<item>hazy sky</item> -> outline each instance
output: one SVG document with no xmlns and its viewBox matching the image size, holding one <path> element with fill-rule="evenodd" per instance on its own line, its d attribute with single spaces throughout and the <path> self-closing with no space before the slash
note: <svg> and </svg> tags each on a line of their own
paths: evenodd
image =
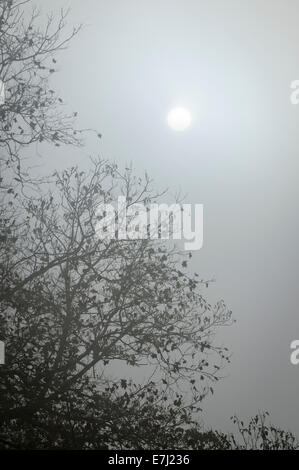
<svg viewBox="0 0 299 470">
<path fill-rule="evenodd" d="M 226 368 L 226 378 L 215 387 L 215 395 L 205 402 L 205 423 L 224 429 L 230 429 L 229 417 L 235 413 L 245 417 L 265 409 L 271 413 L 273 422 L 299 434 L 299 367 L 290 364 L 290 341 L 299 338 L 298 305 L 298 267 L 299 263 L 298 234 L 299 107 L 290 104 L 290 82 L 299 78 L 299 0 L 71 0 L 36 0 L 44 11 L 71 6 L 70 23 L 87 25 L 59 61 L 60 72 L 53 77 L 53 82 L 63 98 L 79 113 L 79 122 L 82 127 L 96 127 L 103 135 L 102 141 L 92 140 L 83 152 L 61 149 L 53 156 L 40 161 L 46 170 L 76 164 L 88 165 L 88 155 L 97 154 L 116 160 L 122 166 L 131 160 L 137 172 L 146 169 L 160 188 L 169 187 L 188 194 L 185 202 L 204 203 L 204 248 L 194 255 L 194 267 L 206 278 L 215 277 L 217 281 L 211 289 L 213 298 L 223 298 L 232 309 L 237 322 L 235 326 L 218 331 L 218 340 L 228 346 L 233 353 L 231 365 Z M 176 104 L 190 108 L 194 118 L 191 128 L 181 133 L 172 131 L 166 124 L 166 113 Z"/>
</svg>

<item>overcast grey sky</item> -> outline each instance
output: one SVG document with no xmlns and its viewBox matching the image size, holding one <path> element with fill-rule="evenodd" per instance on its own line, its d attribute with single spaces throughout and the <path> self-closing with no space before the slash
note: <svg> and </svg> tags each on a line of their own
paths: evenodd
<svg viewBox="0 0 299 470">
<path fill-rule="evenodd" d="M 88 155 L 97 154 L 116 160 L 122 166 L 131 160 L 137 172 L 146 169 L 160 187 L 181 188 L 188 196 L 185 202 L 204 203 L 204 249 L 194 254 L 194 267 L 205 278 L 215 277 L 217 281 L 211 289 L 213 298 L 223 298 L 233 310 L 237 324 L 219 332 L 219 339 L 233 351 L 232 364 L 226 368 L 226 378 L 215 387 L 215 395 L 207 400 L 204 406 L 206 423 L 224 429 L 230 429 L 229 417 L 234 413 L 246 417 L 260 410 L 269 410 L 274 422 L 299 434 L 299 368 L 290 364 L 290 341 L 299 338 L 298 305 L 298 216 L 299 106 L 290 105 L 290 81 L 299 78 L 299 0 L 35 0 L 45 11 L 70 5 L 70 23 L 87 25 L 59 60 L 60 72 L 53 77 L 53 83 L 73 109 L 79 112 L 79 124 L 84 127 L 96 127 L 103 135 L 102 141 L 92 140 L 83 152 L 61 149 L 51 158 L 40 160 L 44 171 L 80 163 L 88 166 Z M 193 115 L 193 123 L 186 132 L 176 133 L 167 126 L 166 113 L 176 104 L 189 108 Z"/>
</svg>

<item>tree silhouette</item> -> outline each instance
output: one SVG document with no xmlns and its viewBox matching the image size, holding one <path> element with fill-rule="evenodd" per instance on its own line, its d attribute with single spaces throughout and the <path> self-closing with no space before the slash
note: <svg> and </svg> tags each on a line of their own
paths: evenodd
<svg viewBox="0 0 299 470">
<path fill-rule="evenodd" d="M 129 205 L 141 202 L 148 204 L 159 197 L 151 191 L 151 180 L 134 177 L 129 169 L 122 174 L 117 166 L 98 159 L 88 173 L 74 168 L 55 175 L 54 187 L 34 198 L 23 198 L 13 191 L 10 195 L 10 216 L 2 219 L 1 322 L 6 343 L 6 364 L 1 370 L 1 402 L 0 419 L 4 424 L 13 419 L 32 419 L 54 406 L 59 408 L 64 397 L 72 396 L 75 401 L 81 394 L 89 396 L 94 373 L 97 377 L 95 394 L 113 385 L 106 374 L 111 362 L 118 361 L 136 367 L 146 364 L 150 368 L 151 379 L 134 391 L 134 396 L 143 392 L 145 386 L 159 385 L 159 401 L 167 403 L 171 398 L 175 406 L 195 408 L 212 388 L 212 383 L 218 379 L 221 366 L 229 359 L 225 348 L 215 345 L 214 338 L 216 328 L 231 323 L 231 313 L 221 301 L 213 308 L 204 298 L 201 291 L 203 281 L 188 275 L 186 255 L 159 240 L 132 240 L 104 239 L 97 236 L 98 209 L 101 204 L 115 201 L 118 194 L 125 194 Z M 187 388 L 191 400 L 188 404 L 179 391 Z M 127 394 L 127 382 L 122 378 L 119 388 Z"/>
<path fill-rule="evenodd" d="M 149 176 L 135 177 L 131 169 L 122 170 L 105 160 L 92 160 L 88 171 L 75 168 L 55 173 L 39 183 L 24 163 L 27 148 L 31 149 L 45 142 L 53 145 L 81 145 L 81 131 L 75 128 L 76 113 L 65 114 L 62 100 L 50 86 L 50 77 L 56 70 L 56 53 L 65 48 L 80 27 L 63 37 L 66 15 L 50 16 L 43 28 L 36 9 L 27 21 L 29 1 L 2 0 L 0 4 L 0 78 L 5 86 L 5 100 L 0 105 L 0 279 L 0 339 L 5 341 L 5 364 L 0 364 L 0 448 L 9 449 L 135 449 L 291 449 L 299 447 L 293 435 L 267 424 L 265 415 L 257 415 L 246 425 L 235 417 L 238 432 L 236 437 L 211 430 L 205 431 L 197 421 L 204 397 L 213 391 L 214 383 L 219 380 L 222 368 L 229 360 L 228 350 L 217 343 L 217 329 L 232 322 L 231 312 L 222 301 L 210 306 L 204 294 L 208 282 L 188 273 L 188 261 L 192 254 L 182 253 L 170 243 L 148 239 L 122 240 L 99 236 L 97 229 L 102 217 L 98 209 L 104 203 L 115 203 L 119 195 L 125 196 L 127 208 L 142 202 L 147 208 L 153 202 L 158 202 L 163 194 L 155 192 Z M 129 370 L 142 370 L 143 379 L 134 381 L 126 377 Z M 35 182 L 35 193 L 23 190 Z"/>
<path fill-rule="evenodd" d="M 38 9 L 33 8 L 30 16 L 29 11 L 31 0 L 27 0 L 19 2 L 14 0 L 3 0 L 0 4 L 0 47 L 1 51 L 0 76 L 5 88 L 5 101 L 0 107 L 1 186 L 8 188 L 12 181 L 8 181 L 8 169 L 13 170 L 15 181 L 20 183 L 32 179 L 32 174 L 28 175 L 24 161 L 24 151 L 31 145 L 47 142 L 57 146 L 64 144 L 80 145 L 80 139 L 81 131 L 74 128 L 76 113 L 66 113 L 63 105 L 63 101 L 50 86 L 49 79 L 57 70 L 57 60 L 54 56 L 66 47 L 71 39 L 77 34 L 81 27 L 73 28 L 72 32 L 68 35 L 64 33 L 66 24 L 67 12 L 61 11 L 59 15 L 49 15 L 43 28 Z"/>
</svg>

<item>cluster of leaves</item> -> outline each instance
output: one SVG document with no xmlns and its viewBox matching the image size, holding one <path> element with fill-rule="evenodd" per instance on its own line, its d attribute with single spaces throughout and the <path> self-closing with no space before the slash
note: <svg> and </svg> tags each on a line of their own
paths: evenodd
<svg viewBox="0 0 299 470">
<path fill-rule="evenodd" d="M 289 431 L 282 430 L 268 422 L 269 413 L 267 412 L 257 414 L 246 423 L 235 416 L 230 419 L 237 425 L 239 441 L 238 442 L 234 436 L 231 437 L 232 448 L 236 448 L 244 450 L 299 450 L 299 444 L 295 436 Z"/>
<path fill-rule="evenodd" d="M 22 415 L 4 424 L 0 438 L 0 449 L 52 449 L 91 450 L 112 449 L 123 450 L 138 449 L 149 450 L 153 449 L 198 450 L 299 450 L 299 445 L 292 433 L 284 431 L 267 422 L 267 413 L 257 415 L 246 424 L 237 418 L 232 418 L 237 427 L 236 434 L 226 434 L 222 432 L 204 429 L 192 419 L 191 411 L 171 401 L 163 403 L 159 397 L 160 392 L 152 382 L 145 387 L 138 387 L 130 382 L 107 385 L 101 393 L 96 386 L 85 380 L 84 388 L 63 394 L 59 401 L 49 404 L 47 408 L 29 416 Z"/>
</svg>

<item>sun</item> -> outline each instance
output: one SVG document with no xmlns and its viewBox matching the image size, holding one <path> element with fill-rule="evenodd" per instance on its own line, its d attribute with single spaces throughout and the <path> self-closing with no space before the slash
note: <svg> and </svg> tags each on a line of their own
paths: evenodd
<svg viewBox="0 0 299 470">
<path fill-rule="evenodd" d="M 191 113 L 188 109 L 181 107 L 175 107 L 168 112 L 167 119 L 168 124 L 173 130 L 178 131 L 183 131 L 189 127 L 191 123 L 192 119 Z"/>
</svg>

